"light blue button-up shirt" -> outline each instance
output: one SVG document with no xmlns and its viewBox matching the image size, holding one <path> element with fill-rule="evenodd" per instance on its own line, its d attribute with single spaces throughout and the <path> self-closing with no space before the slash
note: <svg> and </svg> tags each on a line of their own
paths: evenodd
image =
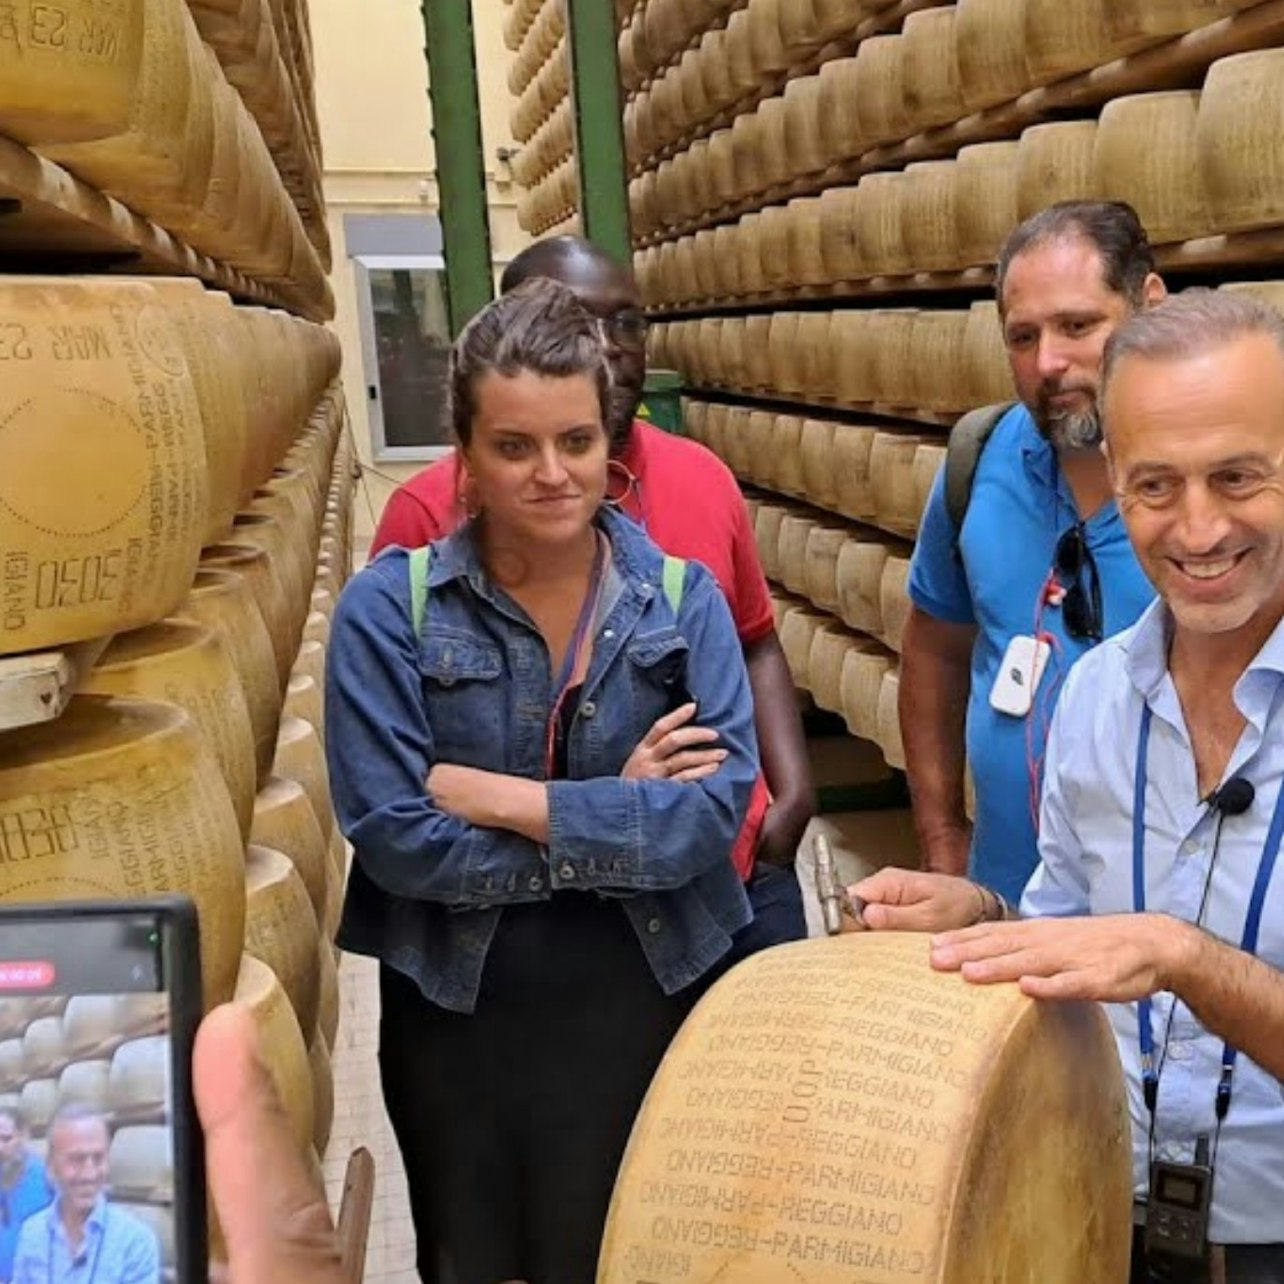
<svg viewBox="0 0 1284 1284">
<path fill-rule="evenodd" d="M 73 1254 L 60 1215 L 60 1197 L 42 1211 L 31 1216 L 21 1228 L 15 1262 L 14 1284 L 160 1284 L 160 1253 L 156 1234 L 136 1217 L 100 1196 L 86 1223 L 84 1239 L 78 1251 Z"/>
<path fill-rule="evenodd" d="M 1247 722 L 1222 782 L 1238 775 L 1254 784 L 1255 798 L 1247 813 L 1222 820 L 1200 797 L 1191 742 L 1167 661 L 1170 615 L 1156 602 L 1133 627 L 1081 658 L 1067 681 L 1050 734 L 1039 843 L 1041 861 L 1020 904 L 1025 917 L 1128 913 L 1134 909 L 1132 845 L 1133 794 L 1143 700 L 1153 710 L 1146 792 L 1146 908 L 1195 923 L 1208 886 L 1202 926 L 1238 947 L 1269 824 L 1284 778 L 1284 623 L 1279 626 L 1236 684 L 1235 703 Z M 1242 1055 L 1235 1071 L 1233 1098 L 1216 1155 L 1210 1239 L 1223 1244 L 1284 1242 L 1284 1086 Z M 1167 1045 L 1161 1069 L 1155 1132 L 1158 1159 L 1191 1163 L 1197 1137 L 1216 1135 L 1214 1104 L 1223 1047 L 1171 994 L 1159 994 L 1152 1005 L 1156 1055 Z M 1149 1112 L 1143 1100 L 1136 1004 L 1107 1005 L 1127 1078 L 1134 1132 L 1134 1180 L 1137 1197 L 1147 1196 Z M 1278 867 L 1264 905 L 1258 956 L 1275 967 L 1284 967 L 1284 862 Z"/>
</svg>

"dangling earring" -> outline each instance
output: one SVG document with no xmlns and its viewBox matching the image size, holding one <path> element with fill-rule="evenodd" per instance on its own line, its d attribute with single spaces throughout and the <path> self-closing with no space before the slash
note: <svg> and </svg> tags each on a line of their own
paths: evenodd
<svg viewBox="0 0 1284 1284">
<path fill-rule="evenodd" d="M 473 520 L 481 514 L 482 507 L 477 497 L 474 479 L 461 465 L 456 498 L 457 503 L 462 510 L 466 519 Z"/>
</svg>

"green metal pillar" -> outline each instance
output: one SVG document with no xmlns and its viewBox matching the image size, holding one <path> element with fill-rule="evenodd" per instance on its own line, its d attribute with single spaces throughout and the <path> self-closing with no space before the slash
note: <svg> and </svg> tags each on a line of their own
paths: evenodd
<svg viewBox="0 0 1284 1284">
<path fill-rule="evenodd" d="M 429 84 L 451 332 L 456 336 L 468 320 L 491 300 L 493 293 L 488 209 L 471 6 L 471 0 L 422 0 L 421 8 L 425 30 Z"/>
<path fill-rule="evenodd" d="M 571 73 L 581 205 L 581 219 L 585 237 L 624 264 L 631 264 L 632 254 L 628 199 L 627 165 L 622 130 L 622 108 L 614 5 L 606 0 L 566 0 L 571 59 Z"/>
</svg>

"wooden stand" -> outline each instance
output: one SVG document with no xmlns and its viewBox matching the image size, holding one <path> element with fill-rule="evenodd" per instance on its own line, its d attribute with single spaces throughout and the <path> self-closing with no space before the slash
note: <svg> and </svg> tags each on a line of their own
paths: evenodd
<svg viewBox="0 0 1284 1284">
<path fill-rule="evenodd" d="M 110 639 L 100 638 L 63 649 L 0 657 L 0 731 L 54 720 L 61 715 L 82 678 L 98 659 Z"/>
</svg>

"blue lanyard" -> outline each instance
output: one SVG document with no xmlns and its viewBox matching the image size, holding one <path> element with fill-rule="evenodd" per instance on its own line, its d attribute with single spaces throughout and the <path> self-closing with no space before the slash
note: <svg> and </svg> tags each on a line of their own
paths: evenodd
<svg viewBox="0 0 1284 1284">
<path fill-rule="evenodd" d="M 1133 811 L 1133 845 L 1134 905 L 1137 913 L 1146 912 L 1145 873 L 1145 831 L 1147 768 L 1152 712 L 1148 704 L 1143 707 L 1138 744 Z M 1241 950 L 1255 956 L 1265 899 L 1284 835 L 1284 788 L 1282 784 L 1263 849 L 1241 940 Z M 1150 998 L 1138 1002 L 1139 1035 L 1144 1096 L 1152 1117 L 1156 1109 L 1158 1093 L 1158 1068 L 1156 1064 Z M 1221 1073 L 1215 1103 L 1217 1120 L 1223 1120 L 1230 1107 L 1233 1075 L 1239 1050 L 1224 1042 Z"/>
</svg>

